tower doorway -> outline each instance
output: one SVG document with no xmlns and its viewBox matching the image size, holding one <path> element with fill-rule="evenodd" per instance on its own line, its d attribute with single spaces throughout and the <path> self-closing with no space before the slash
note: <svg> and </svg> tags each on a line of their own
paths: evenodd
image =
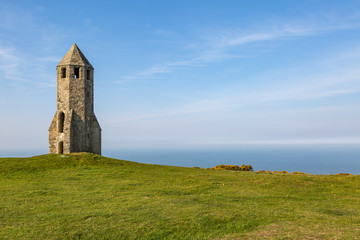
<svg viewBox="0 0 360 240">
<path fill-rule="evenodd" d="M 58 145 L 58 154 L 63 154 L 63 141 L 60 141 Z"/>
</svg>

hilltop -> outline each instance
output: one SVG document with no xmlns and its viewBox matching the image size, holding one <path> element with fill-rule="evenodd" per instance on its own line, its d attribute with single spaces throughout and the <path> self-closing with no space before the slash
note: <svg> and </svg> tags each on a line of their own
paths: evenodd
<svg viewBox="0 0 360 240">
<path fill-rule="evenodd" d="M 0 158 L 0 239 L 237 239 L 241 238 L 256 239 L 270 238 L 285 239 L 302 239 L 306 238 L 327 239 L 333 238 L 354 239 L 360 235 L 360 176 L 312 175 L 299 175 L 275 173 L 244 172 L 178 167 L 144 164 L 108 158 L 93 154 L 47 155 L 26 158 Z"/>
</svg>

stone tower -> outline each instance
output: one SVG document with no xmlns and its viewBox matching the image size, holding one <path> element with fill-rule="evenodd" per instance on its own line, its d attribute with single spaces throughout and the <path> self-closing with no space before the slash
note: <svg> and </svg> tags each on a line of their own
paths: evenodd
<svg viewBox="0 0 360 240">
<path fill-rule="evenodd" d="M 91 152 L 97 154 L 101 154 L 101 129 L 94 112 L 94 90 L 93 73 L 94 69 L 85 57 L 76 44 L 74 44 L 57 66 L 57 110 L 49 129 L 49 152 L 58 154 L 78 152 Z"/>
</svg>

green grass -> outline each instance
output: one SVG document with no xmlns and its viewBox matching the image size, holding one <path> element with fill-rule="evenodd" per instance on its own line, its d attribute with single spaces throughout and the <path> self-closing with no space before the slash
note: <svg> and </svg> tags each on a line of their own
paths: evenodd
<svg viewBox="0 0 360 240">
<path fill-rule="evenodd" d="M 360 239 L 360 176 L 312 175 L 303 175 L 272 173 L 242 172 L 150 165 L 112 159 L 90 154 L 70 155 L 45 155 L 28 158 L 0 158 L 0 239 L 265 239 Z"/>
</svg>

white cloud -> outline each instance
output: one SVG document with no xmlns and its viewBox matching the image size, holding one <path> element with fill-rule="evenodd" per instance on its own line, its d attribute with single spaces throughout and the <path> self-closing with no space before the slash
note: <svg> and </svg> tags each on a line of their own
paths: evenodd
<svg viewBox="0 0 360 240">
<path fill-rule="evenodd" d="M 20 75 L 18 69 L 20 63 L 20 59 L 17 55 L 16 50 L 14 47 L 8 47 L 0 46 L 0 68 L 1 74 L 3 77 L 3 79 L 9 79 L 19 81 L 24 81 L 24 79 Z"/>
<path fill-rule="evenodd" d="M 46 57 L 41 57 L 37 59 L 41 62 L 50 62 L 59 63 L 61 61 L 61 57 L 48 56 Z"/>
<path fill-rule="evenodd" d="M 248 140 L 240 141 L 211 141 L 205 142 L 207 141 L 200 143 L 203 145 L 229 146 L 240 145 L 245 145 L 249 144 L 254 145 L 278 145 L 276 144 L 283 145 L 293 145 L 320 144 L 360 144 L 360 138 L 349 137 L 346 137 L 342 138 L 309 138 L 291 139 L 269 140 L 262 140 L 246 141 Z"/>
<path fill-rule="evenodd" d="M 301 101 L 335 97 L 342 95 L 360 93 L 360 71 L 356 69 L 351 70 L 346 68 L 341 71 L 336 73 L 330 72 L 322 76 L 317 75 L 304 77 L 298 76 L 291 81 L 292 84 L 287 86 L 280 86 L 275 81 L 273 87 L 256 88 L 249 90 L 241 90 L 241 87 L 234 86 L 230 89 L 225 89 L 217 91 L 216 95 L 212 97 L 201 99 L 188 103 L 175 106 L 171 106 L 171 108 L 156 112 L 131 116 L 126 116 L 113 120 L 119 122 L 175 116 L 211 112 L 216 112 L 234 109 L 243 109 L 260 107 L 266 104 L 272 104 L 287 103 L 291 101 Z M 280 82 L 284 82 L 282 79 Z"/>
<path fill-rule="evenodd" d="M 172 60 L 153 66 L 148 69 L 135 74 L 122 77 L 119 81 L 114 81 L 114 83 L 123 83 L 135 80 L 148 78 L 160 74 L 172 72 L 180 67 L 188 67 L 203 66 L 210 62 L 219 61 L 234 57 L 238 57 L 240 56 L 228 53 L 229 49 L 236 48 L 248 44 L 259 42 L 263 42 L 287 40 L 298 37 L 303 37 L 317 35 L 324 33 L 349 29 L 352 28 L 359 28 L 360 26 L 356 21 L 354 22 L 352 18 L 351 21 L 344 20 L 343 22 L 317 24 L 304 21 L 302 24 L 296 23 L 289 23 L 285 24 L 281 23 L 273 23 L 273 26 L 267 26 L 265 30 L 249 31 L 237 30 L 239 29 L 208 33 L 206 37 L 203 37 L 203 41 L 199 43 L 190 45 L 201 46 L 195 49 L 194 56 L 190 56 L 184 59 L 178 60 Z"/>
<path fill-rule="evenodd" d="M 8 82 L 10 85 L 14 82 L 25 84 L 30 84 L 41 88 L 46 87 L 56 87 L 56 79 L 52 81 L 51 80 L 52 79 L 57 77 L 49 74 L 41 67 L 47 62 L 58 62 L 60 61 L 58 57 L 48 56 L 50 57 L 45 57 L 31 58 L 31 60 L 14 47 L 12 46 L 5 46 L 0 44 L 0 72 L 3 83 Z M 28 69 L 29 65 L 31 67 L 31 71 L 33 75 L 28 74 Z M 45 81 L 49 79 L 50 81 Z"/>
<path fill-rule="evenodd" d="M 122 117 L 117 119 L 115 118 L 111 121 L 118 122 L 131 121 L 138 120 L 169 117 L 173 116 L 186 115 L 196 113 L 200 113 L 216 111 L 217 110 L 221 110 L 233 107 L 233 104 L 227 103 L 220 99 L 209 99 L 207 100 L 203 100 L 179 106 L 176 109 L 166 110 L 159 112 L 147 114 L 143 114 L 134 116 Z"/>
<path fill-rule="evenodd" d="M 113 119 L 113 116 L 104 118 L 102 122 L 106 129 L 112 128 L 111 133 L 103 133 L 113 138 L 113 141 L 124 141 L 124 143 L 130 140 L 136 142 L 145 142 L 148 148 L 158 144 L 162 147 L 169 147 L 185 145 L 196 147 L 200 146 L 233 147 L 244 144 L 360 144 L 359 137 L 360 130 L 358 122 L 359 116 L 359 107 L 355 105 L 353 106 L 306 107 L 281 110 L 268 109 L 263 111 L 251 111 L 242 109 L 234 111 L 228 111 L 224 112 L 214 111 L 195 116 L 189 115 L 181 115 L 151 119 L 144 119 L 141 121 L 125 121 L 120 123 Z"/>
<path fill-rule="evenodd" d="M 142 114 L 117 118 L 113 118 L 113 122 L 119 122 L 139 120 L 158 118 L 175 117 L 173 116 L 219 112 L 226 110 L 231 111 L 231 109 L 237 109 L 237 111 L 251 107 L 252 108 L 281 101 L 285 102 L 290 101 L 297 101 L 327 97 L 331 97 L 342 94 L 348 94 L 360 92 L 360 89 L 356 90 L 351 89 L 314 92 L 297 92 L 293 89 L 286 89 L 276 92 L 253 92 L 242 95 L 242 93 L 230 96 L 226 93 L 223 93 L 224 97 L 220 97 L 211 99 L 205 99 L 167 109 L 158 112 L 154 112 L 147 114 Z"/>
</svg>

